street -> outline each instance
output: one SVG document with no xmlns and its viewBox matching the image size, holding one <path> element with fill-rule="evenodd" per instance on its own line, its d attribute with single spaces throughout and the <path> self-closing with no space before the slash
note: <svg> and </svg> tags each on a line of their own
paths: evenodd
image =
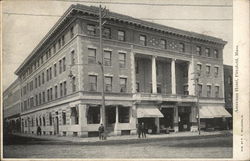
<svg viewBox="0 0 250 161">
<path fill-rule="evenodd" d="M 126 143 L 119 143 L 105 144 L 105 141 L 92 144 L 78 144 L 45 140 L 25 138 L 11 138 L 12 142 L 5 143 L 4 148 L 4 158 L 232 158 L 232 135 L 228 136 L 211 136 L 191 138 L 177 139 L 157 139 L 153 140 L 141 139 L 140 140 Z"/>
</svg>

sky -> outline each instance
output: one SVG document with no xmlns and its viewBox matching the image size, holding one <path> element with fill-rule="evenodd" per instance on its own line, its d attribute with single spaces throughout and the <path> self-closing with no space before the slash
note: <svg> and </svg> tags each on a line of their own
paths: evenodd
<svg viewBox="0 0 250 161">
<path fill-rule="evenodd" d="M 233 18 L 232 0 L 151 0 L 102 0 L 102 6 L 104 6 L 111 11 L 123 14 L 176 28 L 208 35 L 220 38 L 227 41 L 223 53 L 223 64 L 232 65 L 233 51 L 232 52 L 233 35 L 232 16 Z M 14 73 L 24 60 L 33 50 L 71 4 L 80 4 L 98 6 L 100 5 L 100 1 L 76 0 L 70 0 L 66 1 L 60 0 L 26 0 L 9 0 L 3 2 L 3 22 L 2 26 L 3 28 L 2 75 L 3 91 L 18 77 Z M 115 4 L 111 2 L 117 2 Z"/>
</svg>

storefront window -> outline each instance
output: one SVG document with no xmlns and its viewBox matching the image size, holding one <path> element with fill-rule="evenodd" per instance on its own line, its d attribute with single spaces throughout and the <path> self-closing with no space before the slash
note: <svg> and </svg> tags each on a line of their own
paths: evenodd
<svg viewBox="0 0 250 161">
<path fill-rule="evenodd" d="M 71 110 L 71 124 L 78 124 L 79 122 L 79 112 L 77 107 L 72 107 Z"/>
<path fill-rule="evenodd" d="M 119 118 L 119 123 L 129 123 L 130 119 L 129 121 L 130 115 L 130 108 L 128 107 L 120 107 L 118 108 Z"/>
<path fill-rule="evenodd" d="M 90 124 L 99 124 L 100 122 L 100 107 L 98 106 L 89 106 L 88 110 L 87 111 L 87 123 Z"/>
</svg>

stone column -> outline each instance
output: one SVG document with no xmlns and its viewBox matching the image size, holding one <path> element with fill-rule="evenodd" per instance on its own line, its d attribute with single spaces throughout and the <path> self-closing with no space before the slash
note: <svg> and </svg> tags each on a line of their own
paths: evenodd
<svg viewBox="0 0 250 161">
<path fill-rule="evenodd" d="M 159 117 L 156 117 L 155 120 L 155 124 L 157 128 L 156 131 L 156 133 L 160 133 L 160 124 Z"/>
<path fill-rule="evenodd" d="M 115 135 L 119 135 L 121 131 L 118 131 L 119 117 L 119 110 L 118 112 L 119 108 L 120 107 L 116 106 L 116 118 L 114 130 Z"/>
<path fill-rule="evenodd" d="M 131 45 L 131 51 L 130 55 L 131 59 L 131 73 L 132 87 L 132 93 L 136 93 L 136 80 L 135 65 L 135 53 L 133 51 L 133 45 Z"/>
<path fill-rule="evenodd" d="M 176 93 L 176 78 L 175 67 L 175 63 L 176 59 L 172 59 L 171 64 L 171 79 L 172 93 L 174 96 Z"/>
<path fill-rule="evenodd" d="M 197 109 L 195 103 L 192 107 L 191 105 L 190 121 L 191 125 L 190 130 L 191 132 L 195 132 L 198 131 L 198 127 L 197 120 L 196 115 L 197 117 Z"/>
<path fill-rule="evenodd" d="M 188 63 L 188 87 L 189 95 L 195 95 L 195 81 L 194 79 L 195 75 L 194 71 L 194 67 L 193 56 L 191 62 Z"/>
<path fill-rule="evenodd" d="M 155 94 L 157 93 L 157 83 L 156 68 L 156 56 L 152 56 L 152 93 Z"/>
<path fill-rule="evenodd" d="M 78 106 L 79 110 L 78 108 L 79 112 L 79 124 L 81 131 L 79 132 L 79 136 L 82 137 L 87 137 L 88 135 L 88 133 L 86 129 L 87 129 L 87 116 L 86 111 L 87 105 L 85 104 L 79 104 Z"/>
<path fill-rule="evenodd" d="M 178 110 L 178 106 L 175 106 L 174 109 L 174 125 L 173 123 L 174 131 L 177 132 L 179 131 L 178 121 L 179 122 Z"/>
<path fill-rule="evenodd" d="M 134 103 L 130 109 L 130 124 L 131 134 L 136 134 L 137 132 L 136 126 L 138 122 L 136 109 L 136 105 Z"/>
</svg>

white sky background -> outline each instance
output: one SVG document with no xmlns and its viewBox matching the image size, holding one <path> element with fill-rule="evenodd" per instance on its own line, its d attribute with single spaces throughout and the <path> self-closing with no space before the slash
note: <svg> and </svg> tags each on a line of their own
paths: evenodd
<svg viewBox="0 0 250 161">
<path fill-rule="evenodd" d="M 2 77 L 3 87 L 3 91 L 18 77 L 13 73 L 53 26 L 60 17 L 54 16 L 48 16 L 49 15 L 56 15 L 61 16 L 67 9 L 70 5 L 78 3 L 86 5 L 100 5 L 97 3 L 91 3 L 81 2 L 81 0 L 61 1 L 58 0 L 28 1 L 21 0 L 17 1 L 10 0 L 3 2 L 3 12 L 20 13 L 40 15 L 47 15 L 47 16 L 15 15 L 11 14 L 3 14 L 3 50 L 2 54 L 3 61 L 2 65 L 3 73 Z M 232 18 L 232 7 L 211 7 L 189 6 L 168 6 L 140 5 L 108 4 L 103 3 L 109 10 L 115 12 L 131 16 L 136 18 L 165 19 L 225 19 L 222 21 L 186 20 L 151 20 L 149 21 L 172 27 L 204 34 L 221 38 L 228 42 L 225 47 L 223 52 L 224 64 L 232 65 L 232 60 L 233 54 L 232 50 L 233 32 L 232 20 L 227 20 Z M 132 0 L 110 0 L 106 2 L 121 2 L 128 3 L 130 2 L 145 3 L 176 4 L 184 4 L 207 5 L 211 4 L 216 5 L 232 5 L 232 0 L 148 0 Z"/>
</svg>

